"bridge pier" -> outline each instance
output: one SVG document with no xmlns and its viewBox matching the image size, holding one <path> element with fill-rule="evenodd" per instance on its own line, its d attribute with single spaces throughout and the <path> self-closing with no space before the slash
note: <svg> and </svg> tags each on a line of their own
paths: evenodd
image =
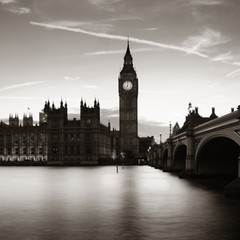
<svg viewBox="0 0 240 240">
<path fill-rule="evenodd" d="M 226 197 L 236 197 L 240 198 L 240 156 L 239 154 L 238 161 L 238 178 L 234 180 L 224 188 L 224 192 Z"/>
<path fill-rule="evenodd" d="M 157 148 L 158 158 L 157 163 L 155 167 L 155 168 L 160 169 L 164 168 L 163 167 L 163 147 L 161 142 L 160 144 Z"/>
<path fill-rule="evenodd" d="M 171 137 L 167 139 L 167 147 L 168 153 L 166 166 L 163 166 L 163 172 L 173 172 L 174 170 L 173 154 L 173 146 Z"/>
<path fill-rule="evenodd" d="M 187 154 L 185 164 L 185 170 L 183 171 L 179 174 L 179 178 L 193 178 L 196 176 L 195 171 L 195 155 L 194 144 L 193 129 L 190 125 L 187 131 L 186 131 L 187 149 Z"/>
</svg>

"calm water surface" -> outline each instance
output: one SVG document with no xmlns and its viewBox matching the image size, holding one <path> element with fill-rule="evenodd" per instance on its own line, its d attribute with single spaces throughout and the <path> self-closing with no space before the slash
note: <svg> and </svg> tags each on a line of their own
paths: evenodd
<svg viewBox="0 0 240 240">
<path fill-rule="evenodd" d="M 0 239 L 84 239 L 140 239 L 163 239 L 194 240 L 204 239 L 208 240 L 231 239 L 240 239 L 240 200 L 224 198 L 223 193 L 219 190 L 206 187 L 196 181 L 179 179 L 178 177 L 147 166 L 139 166 L 120 168 L 118 174 L 114 166 L 106 167 L 59 167 L 0 167 Z"/>
</svg>

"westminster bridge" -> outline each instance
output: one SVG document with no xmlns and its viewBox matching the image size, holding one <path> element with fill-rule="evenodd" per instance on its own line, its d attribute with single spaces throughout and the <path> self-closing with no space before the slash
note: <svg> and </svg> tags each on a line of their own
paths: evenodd
<svg viewBox="0 0 240 240">
<path fill-rule="evenodd" d="M 179 128 L 178 123 L 174 126 L 172 133 L 170 132 L 169 138 L 164 142 L 151 146 L 148 152 L 148 157 L 149 165 L 158 168 L 163 169 L 163 171 L 180 171 L 179 176 L 182 177 L 205 176 L 231 176 L 235 178 L 240 177 L 240 160 L 239 156 L 240 150 L 240 106 L 238 106 L 237 110 L 232 109 L 230 113 L 220 117 L 216 116 L 214 107 L 212 110 L 212 115 L 208 118 L 204 118 L 199 115 L 197 109 L 190 111 L 182 128 Z"/>
</svg>

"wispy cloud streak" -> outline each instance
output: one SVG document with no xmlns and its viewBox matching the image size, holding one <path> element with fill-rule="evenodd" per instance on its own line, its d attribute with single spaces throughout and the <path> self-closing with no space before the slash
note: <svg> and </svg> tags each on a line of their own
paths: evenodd
<svg viewBox="0 0 240 240">
<path fill-rule="evenodd" d="M 232 54 L 229 50 L 229 52 L 221 54 L 211 59 L 211 61 L 218 61 L 226 63 L 226 61 L 231 61 L 233 58 Z"/>
<path fill-rule="evenodd" d="M 145 94 L 149 94 L 152 95 L 150 94 L 164 95 L 172 95 L 176 93 L 172 91 L 156 91 L 144 90 L 140 90 L 141 93 Z"/>
<path fill-rule="evenodd" d="M 11 7 L 13 8 L 9 8 L 8 11 L 15 14 L 21 15 L 25 14 L 29 14 L 30 13 L 30 9 L 29 8 L 21 7 L 17 8 L 19 7 Z"/>
<path fill-rule="evenodd" d="M 119 54 L 123 54 L 126 52 L 123 50 L 106 50 L 104 51 L 98 51 L 94 52 L 86 53 L 83 55 L 90 56 L 104 55 Z M 130 52 L 142 52 L 151 51 L 154 49 L 148 48 L 140 48 L 138 49 L 134 49 Z"/>
<path fill-rule="evenodd" d="M 212 6 L 221 4 L 225 1 L 221 0 L 190 0 L 190 4 L 193 5 L 203 5 Z"/>
<path fill-rule="evenodd" d="M 41 97 L 29 97 L 15 96 L 0 96 L 0 99 L 5 100 L 46 100 L 45 98 Z"/>
<path fill-rule="evenodd" d="M 231 72 L 226 75 L 227 78 L 233 78 L 239 75 L 240 73 L 240 68 Z"/>
<path fill-rule="evenodd" d="M 83 85 L 84 88 L 91 89 L 103 89 L 105 88 L 95 85 Z"/>
<path fill-rule="evenodd" d="M 108 34 L 106 33 L 100 33 L 88 31 L 78 28 L 72 28 L 56 25 L 49 24 L 45 23 L 34 22 L 30 22 L 30 24 L 43 27 L 50 29 L 55 29 L 69 31 L 77 33 L 81 33 L 101 38 L 104 38 L 116 40 L 121 40 L 126 41 L 126 36 Z M 207 58 L 208 56 L 199 52 L 198 52 L 193 49 L 189 49 L 185 47 L 182 47 L 173 45 L 165 44 L 153 41 L 140 39 L 131 37 L 128 39 L 132 42 L 134 42 L 147 45 L 154 46 L 166 49 L 174 50 L 182 52 L 189 54 L 192 54 Z"/>
<path fill-rule="evenodd" d="M 8 4 L 13 3 L 16 1 L 14 0 L 0 0 L 0 3 L 4 5 Z"/>
<path fill-rule="evenodd" d="M 104 55 L 113 54 L 121 54 L 125 52 L 122 50 L 113 50 L 107 51 L 107 50 L 105 51 L 98 51 L 94 52 L 86 53 L 83 55 L 90 56 Z"/>
<path fill-rule="evenodd" d="M 183 42 L 183 46 L 190 52 L 196 52 L 196 53 L 205 55 L 208 51 L 209 52 L 208 48 L 213 47 L 218 45 L 223 44 L 229 41 L 230 40 L 223 36 L 222 35 L 220 32 L 215 31 L 211 29 L 206 29 L 200 34 L 195 36 L 191 36 L 186 40 Z"/>
<path fill-rule="evenodd" d="M 8 90 L 20 88 L 33 85 L 41 84 L 45 82 L 46 81 L 32 81 L 34 82 L 29 82 L 18 84 L 11 85 L 1 88 L 0 87 L 0 92 L 6 91 Z"/>
<path fill-rule="evenodd" d="M 151 28 L 147 28 L 144 30 L 149 31 L 155 31 L 160 29 L 157 27 L 153 27 Z"/>
<path fill-rule="evenodd" d="M 19 7 L 16 0 L 0 0 L 0 4 L 3 5 L 3 9 L 6 11 L 10 12 L 14 14 L 20 15 L 27 14 L 28 14 L 32 11 L 28 8 L 24 7 Z"/>
</svg>

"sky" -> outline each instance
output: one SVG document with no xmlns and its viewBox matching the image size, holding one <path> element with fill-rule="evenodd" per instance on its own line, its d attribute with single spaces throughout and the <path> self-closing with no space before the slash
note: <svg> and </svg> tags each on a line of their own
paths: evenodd
<svg viewBox="0 0 240 240">
<path fill-rule="evenodd" d="M 135 68 L 139 82 L 138 112 L 139 126 L 139 136 L 154 136 L 158 143 L 160 132 L 165 140 L 168 136 L 170 122 L 172 126 L 177 122 L 182 126 L 188 113 L 188 103 L 192 103 L 193 107 L 198 107 L 200 116 L 206 117 L 210 115 L 212 107 L 215 107 L 217 116 L 221 116 L 230 112 L 232 107 L 236 109 L 239 104 L 240 70 L 240 1 L 234 0 L 77 0 L 0 0 L 0 119 L 7 119 L 10 114 L 17 114 L 21 119 L 24 113 L 32 113 L 34 120 L 38 122 L 38 115 L 48 99 L 59 107 L 60 100 L 67 101 L 69 117 L 79 116 L 79 106 L 82 98 L 91 107 L 95 98 L 100 102 L 102 123 L 106 124 L 109 119 L 113 127 L 118 128 L 118 110 L 119 106 L 118 85 L 118 77 L 123 64 L 123 58 L 126 51 L 128 38 Z"/>
</svg>

